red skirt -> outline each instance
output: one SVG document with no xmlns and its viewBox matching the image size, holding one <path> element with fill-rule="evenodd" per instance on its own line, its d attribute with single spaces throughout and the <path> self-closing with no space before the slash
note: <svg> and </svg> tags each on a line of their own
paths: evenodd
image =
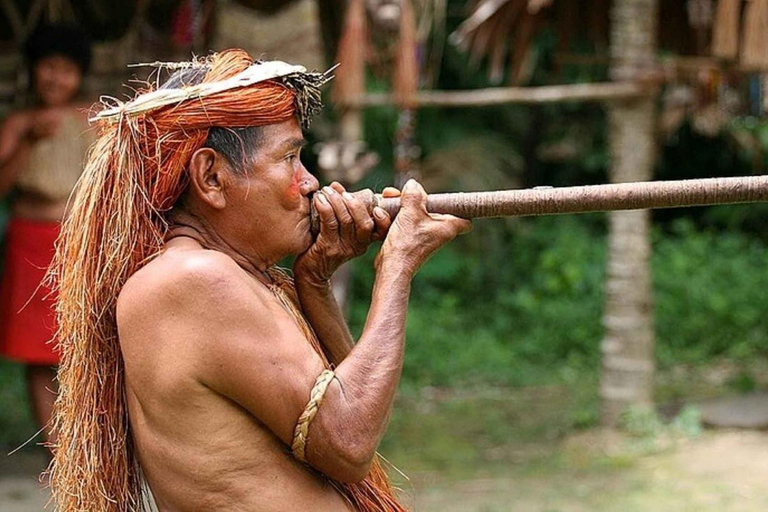
<svg viewBox="0 0 768 512">
<path fill-rule="evenodd" d="M 57 365 L 60 359 L 52 341 L 56 328 L 54 309 L 56 299 L 49 290 L 41 285 L 54 254 L 54 243 L 60 231 L 60 223 L 22 219 L 11 219 L 6 236 L 6 251 L 0 291 L 0 355 L 28 364 L 47 365 Z"/>
</svg>

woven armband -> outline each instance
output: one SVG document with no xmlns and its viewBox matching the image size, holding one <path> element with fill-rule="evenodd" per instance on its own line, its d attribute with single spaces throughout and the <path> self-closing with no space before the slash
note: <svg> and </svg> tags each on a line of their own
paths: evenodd
<svg viewBox="0 0 768 512">
<path fill-rule="evenodd" d="M 318 376 L 310 394 L 310 400 L 299 418 L 295 427 L 292 445 L 292 451 L 295 458 L 302 462 L 306 462 L 306 447 L 308 431 L 310 424 L 316 415 L 321 404 L 328 386 L 334 377 L 334 372 L 326 369 Z"/>
</svg>

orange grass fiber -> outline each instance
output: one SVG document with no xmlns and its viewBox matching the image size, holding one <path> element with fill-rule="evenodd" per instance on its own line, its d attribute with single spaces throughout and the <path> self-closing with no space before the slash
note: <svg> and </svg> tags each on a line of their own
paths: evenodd
<svg viewBox="0 0 768 512">
<path fill-rule="evenodd" d="M 239 128 L 282 122 L 296 116 L 295 93 L 276 81 L 268 81 L 191 99 L 136 115 L 121 115 L 117 121 L 100 121 L 99 135 L 72 200 L 70 216 L 64 221 L 49 279 L 58 290 L 57 314 L 59 323 L 57 338 L 61 352 L 58 396 L 55 407 L 53 428 L 59 433 L 49 473 L 53 501 L 60 512 L 122 512 L 147 510 L 142 474 L 132 441 L 126 401 L 124 367 L 118 340 L 116 318 L 116 298 L 129 277 L 161 251 L 168 226 L 166 216 L 187 185 L 186 167 L 193 152 L 204 144 L 211 126 Z M 360 511 L 403 511 L 395 499 L 386 474 L 377 459 L 365 481 L 351 485 L 336 485 L 348 501 Z M 203 82 L 219 81 L 236 75 L 254 62 L 243 50 L 226 50 L 198 63 L 208 68 Z"/>
</svg>

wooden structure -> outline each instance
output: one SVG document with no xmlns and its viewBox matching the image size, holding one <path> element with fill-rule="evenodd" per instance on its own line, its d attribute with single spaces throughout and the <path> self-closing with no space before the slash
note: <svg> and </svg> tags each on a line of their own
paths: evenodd
<svg viewBox="0 0 768 512">
<path fill-rule="evenodd" d="M 765 35 L 755 28 L 768 26 L 768 0 L 751 0 L 748 6 L 740 0 L 719 0 L 717 14 L 712 0 L 547 0 L 479 0 L 472 3 L 472 11 L 451 39 L 469 53 L 471 65 L 487 59 L 490 81 L 501 82 L 505 62 L 509 62 L 508 79 L 514 85 L 525 81 L 530 49 L 537 28 L 554 21 L 560 35 L 560 55 L 568 56 L 569 42 L 578 36 L 578 28 L 587 27 L 586 35 L 597 54 L 571 58 L 597 59 L 610 67 L 611 83 L 495 88 L 476 91 L 415 91 L 407 98 L 411 108 L 483 106 L 514 103 L 527 104 L 579 101 L 600 101 L 608 107 L 610 127 L 611 182 L 651 180 L 656 156 L 655 130 L 657 122 L 656 97 L 664 80 L 677 81 L 689 70 L 694 80 L 699 80 L 703 71 L 723 75 L 725 70 L 743 67 L 749 70 L 768 68 Z M 649 263 L 651 249 L 648 235 L 650 219 L 647 211 L 613 212 L 610 217 L 608 276 L 606 286 L 607 301 L 604 314 L 603 367 L 601 387 L 604 425 L 616 426 L 621 413 L 630 405 L 648 406 L 652 404 L 654 364 L 654 341 Z M 367 107 L 403 104 L 397 94 L 367 94 L 362 91 L 336 99 L 347 114 Z M 732 53 L 709 59 L 713 38 L 717 44 L 726 25 L 730 26 Z M 673 60 L 673 65 L 662 68 L 657 56 L 659 46 L 689 57 Z M 704 93 L 705 103 L 718 100 Z M 708 75 L 702 87 L 712 89 Z M 767 59 L 762 64 L 757 52 Z"/>
<path fill-rule="evenodd" d="M 20 48 L 31 30 L 43 21 L 78 21 L 94 40 L 92 68 L 83 85 L 83 94 L 88 101 L 96 100 L 101 93 L 122 97 L 131 92 L 122 85 L 137 79 L 145 79 L 149 71 L 127 67 L 129 63 L 162 60 L 187 60 L 191 54 L 233 46 L 241 47 L 256 55 L 267 55 L 272 58 L 305 63 L 310 67 L 323 68 L 323 35 L 317 3 L 313 0 L 290 1 L 286 0 L 195 0 L 155 0 L 115 2 L 108 0 L 0 0 L 0 118 L 11 109 L 24 105 L 27 100 L 27 76 Z M 292 47 L 285 34 L 301 33 L 302 37 L 292 39 Z"/>
</svg>

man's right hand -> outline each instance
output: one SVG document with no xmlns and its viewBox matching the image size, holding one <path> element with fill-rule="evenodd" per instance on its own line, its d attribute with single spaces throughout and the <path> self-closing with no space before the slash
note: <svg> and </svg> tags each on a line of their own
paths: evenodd
<svg viewBox="0 0 768 512">
<path fill-rule="evenodd" d="M 377 267 L 390 262 L 407 275 L 413 276 L 423 264 L 441 247 L 457 236 L 471 230 L 471 221 L 450 215 L 428 213 L 426 206 L 427 194 L 421 185 L 414 180 L 409 180 L 404 187 L 401 196 L 401 207 L 391 226 L 377 259 Z"/>
</svg>

